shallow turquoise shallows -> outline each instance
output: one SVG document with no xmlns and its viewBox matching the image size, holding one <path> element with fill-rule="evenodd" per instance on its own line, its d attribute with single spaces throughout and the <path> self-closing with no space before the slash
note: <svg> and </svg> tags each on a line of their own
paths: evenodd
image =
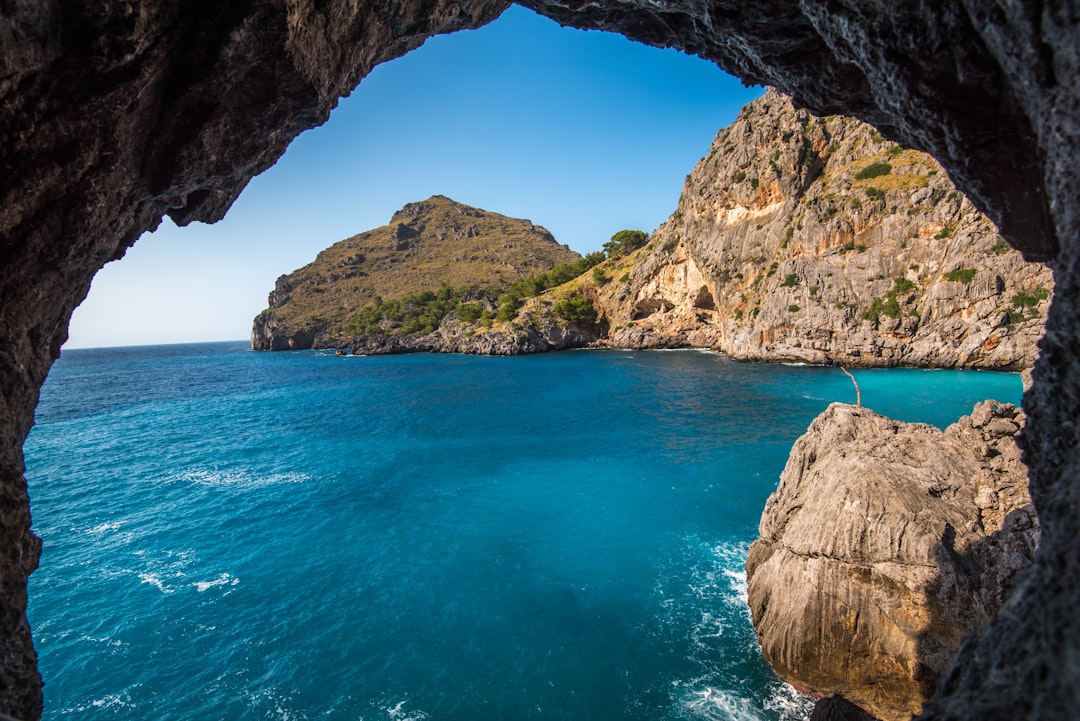
<svg viewBox="0 0 1080 721">
<path fill-rule="evenodd" d="M 576 352 L 509 358 L 452 356 L 338 357 L 329 352 L 252 353 L 241 343 L 65 351 L 47 381 L 26 451 L 35 527 L 45 542 L 41 568 L 31 578 L 30 616 L 44 676 L 47 719 L 397 720 L 574 719 L 804 719 L 809 704 L 778 681 L 759 653 L 745 604 L 744 560 L 767 495 L 774 489 L 792 443 L 830 401 L 854 401 L 853 384 L 838 369 L 737 363 L 703 352 Z M 968 371 L 856 371 L 865 405 L 898 418 L 948 425 L 982 398 L 1019 402 L 1019 376 Z"/>
</svg>

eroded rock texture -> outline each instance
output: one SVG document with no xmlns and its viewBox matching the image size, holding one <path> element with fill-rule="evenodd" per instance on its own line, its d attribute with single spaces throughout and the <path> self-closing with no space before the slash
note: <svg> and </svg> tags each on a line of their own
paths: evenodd
<svg viewBox="0 0 1080 721">
<path fill-rule="evenodd" d="M 627 283 L 609 283 L 597 293 L 613 331 L 604 340 L 616 347 L 710 347 L 741 360 L 797 361 L 862 366 L 976 367 L 1006 369 L 1030 368 L 1035 360 L 1052 282 L 1050 270 L 1043 263 L 1027 263 L 999 237 L 996 227 L 956 190 L 934 159 L 888 141 L 868 125 L 839 114 L 822 118 L 794 108 L 786 97 L 772 90 L 742 109 L 736 122 L 718 133 L 708 154 L 688 176 L 676 210 L 636 257 Z"/>
<path fill-rule="evenodd" d="M 211 4 L 146 0 L 77 2 L 8 0 L 0 8 L 0 519 L 0 710 L 30 719 L 41 712 L 40 689 L 24 613 L 27 575 L 37 562 L 38 545 L 31 533 L 21 450 L 41 385 L 64 339 L 71 311 L 84 297 L 94 273 L 167 213 L 179 223 L 219 219 L 252 175 L 271 165 L 298 132 L 323 122 L 334 103 L 377 63 L 416 47 L 430 34 L 487 23 L 505 7 L 502 0 L 254 0 Z M 1075 610 L 1080 584 L 1080 458 L 1075 411 L 1080 404 L 1080 245 L 1078 64 L 1080 6 L 1067 0 L 944 0 L 930 4 L 879 0 L 655 0 L 534 0 L 525 4 L 568 25 L 611 30 L 654 45 L 678 47 L 702 55 L 750 82 L 773 85 L 820 114 L 846 113 L 876 125 L 891 140 L 933 153 L 957 184 L 1029 258 L 1055 261 L 1055 294 L 1032 390 L 1025 399 L 1028 421 L 1024 434 L 1033 495 L 1044 531 L 1034 574 L 978 641 L 965 648 L 926 712 L 929 718 L 1064 718 L 1080 716 L 1080 625 Z"/>
<path fill-rule="evenodd" d="M 1022 413 L 1012 406 L 987 401 L 943 432 L 929 425 L 899 423 L 863 408 L 834 403 L 795 444 L 776 491 L 768 500 L 748 562 L 749 602 L 763 651 L 780 675 L 799 687 L 818 693 L 841 695 L 884 721 L 902 721 L 919 712 L 966 636 L 977 634 L 1001 608 L 1017 574 L 1031 565 L 1039 534 L 1015 437 L 1023 423 Z"/>
</svg>

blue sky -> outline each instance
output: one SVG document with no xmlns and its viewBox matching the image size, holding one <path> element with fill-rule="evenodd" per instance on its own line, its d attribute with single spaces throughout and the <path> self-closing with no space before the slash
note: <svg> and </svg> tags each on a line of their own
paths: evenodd
<svg viewBox="0 0 1080 721">
<path fill-rule="evenodd" d="M 621 228 L 655 229 L 674 209 L 686 175 L 706 152 L 716 131 L 733 121 L 740 107 L 761 94 L 761 88 L 747 88 L 712 64 L 672 50 L 650 48 L 611 34 L 567 29 L 514 5 L 500 19 L 481 29 L 432 38 L 419 50 L 375 69 L 333 113 L 328 123 L 297 137 L 278 164 L 251 182 L 222 222 L 177 228 L 166 220 L 157 232 L 143 236 L 123 260 L 106 266 L 96 277 L 89 297 L 73 316 L 67 348 L 245 339 L 276 278 L 311 261 L 318 252 L 336 241 L 384 224 L 403 204 L 439 193 L 471 205 L 545 225 L 557 239 L 581 253 L 593 252 Z"/>
</svg>

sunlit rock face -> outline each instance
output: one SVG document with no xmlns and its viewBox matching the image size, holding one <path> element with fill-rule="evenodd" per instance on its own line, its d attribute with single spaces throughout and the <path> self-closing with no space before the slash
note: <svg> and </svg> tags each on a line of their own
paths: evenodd
<svg viewBox="0 0 1080 721">
<path fill-rule="evenodd" d="M 0 545 L 0 710 L 29 720 L 41 714 L 40 686 L 25 616 L 26 578 L 38 562 L 39 544 L 32 535 L 21 451 L 43 380 L 67 333 L 71 311 L 85 296 L 94 273 L 168 213 L 178 223 L 218 220 L 252 176 L 270 166 L 299 132 L 324 122 L 334 104 L 375 65 L 416 47 L 432 34 L 481 25 L 497 17 L 506 4 L 479 0 L 303 0 L 194 4 L 150 0 L 79 2 L 17 0 L 4 4 L 0 24 Z M 947 0 L 937 3 L 903 3 L 880 0 L 714 1 L 567 0 L 522 3 L 567 25 L 616 31 L 653 45 L 678 47 L 711 60 L 747 81 L 773 85 L 818 114 L 847 113 L 873 124 L 889 139 L 934 154 L 956 183 L 1030 259 L 1054 260 L 1056 290 L 1032 390 L 1026 398 L 1025 448 L 1043 535 L 1034 574 L 979 639 L 965 648 L 925 713 L 931 718 L 1064 718 L 1080 716 L 1080 624 L 1074 611 L 1080 585 L 1080 455 L 1075 414 L 1080 396 L 1080 317 L 1076 301 L 1080 267 L 1078 64 L 1077 2 Z"/>
<path fill-rule="evenodd" d="M 864 408 L 833 403 L 795 443 L 777 489 L 768 500 L 760 523 L 760 538 L 751 546 L 747 563 L 749 604 L 764 655 L 784 679 L 818 694 L 839 695 L 885 721 L 903 721 L 918 713 L 966 637 L 978 633 L 1000 609 L 1019 575 L 1028 568 L 1038 542 L 1038 530 L 1015 437 L 1023 422 L 1022 411 L 988 400 L 944 431 L 928 425 L 897 422 Z"/>
<path fill-rule="evenodd" d="M 600 286 L 597 301 L 612 329 L 605 341 L 616 347 L 710 347 L 738 359 L 868 366 L 966 367 L 1017 370 L 1033 366 L 1052 287 L 1052 273 L 1044 263 L 1027 263 L 1001 239 L 995 227 L 954 187 L 934 159 L 884 139 L 873 127 L 839 114 L 822 118 L 794 108 L 786 97 L 772 90 L 743 108 L 735 122 L 718 133 L 708 153 L 687 177 L 676 209 L 636 257 L 626 282 Z"/>
</svg>

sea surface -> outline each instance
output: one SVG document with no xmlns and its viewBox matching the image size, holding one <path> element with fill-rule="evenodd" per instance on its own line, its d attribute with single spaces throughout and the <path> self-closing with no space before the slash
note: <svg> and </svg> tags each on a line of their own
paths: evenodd
<svg viewBox="0 0 1080 721">
<path fill-rule="evenodd" d="M 788 720 L 806 718 L 810 704 L 776 678 L 760 654 L 745 604 L 744 556 L 793 442 L 831 401 L 854 402 L 853 384 L 838 369 L 737 363 L 712 353 L 588 351 L 506 358 L 455 356 L 338 357 L 326 352 L 254 353 L 241 343 L 65 351 L 46 382 L 26 453 L 35 529 L 45 542 L 41 566 L 31 577 L 29 614 L 45 680 L 46 719 L 396 720 L 643 719 Z M 946 426 L 984 398 L 1019 403 L 1022 385 L 1017 375 L 984 372 L 856 370 L 864 405 L 898 418 Z"/>
</svg>

